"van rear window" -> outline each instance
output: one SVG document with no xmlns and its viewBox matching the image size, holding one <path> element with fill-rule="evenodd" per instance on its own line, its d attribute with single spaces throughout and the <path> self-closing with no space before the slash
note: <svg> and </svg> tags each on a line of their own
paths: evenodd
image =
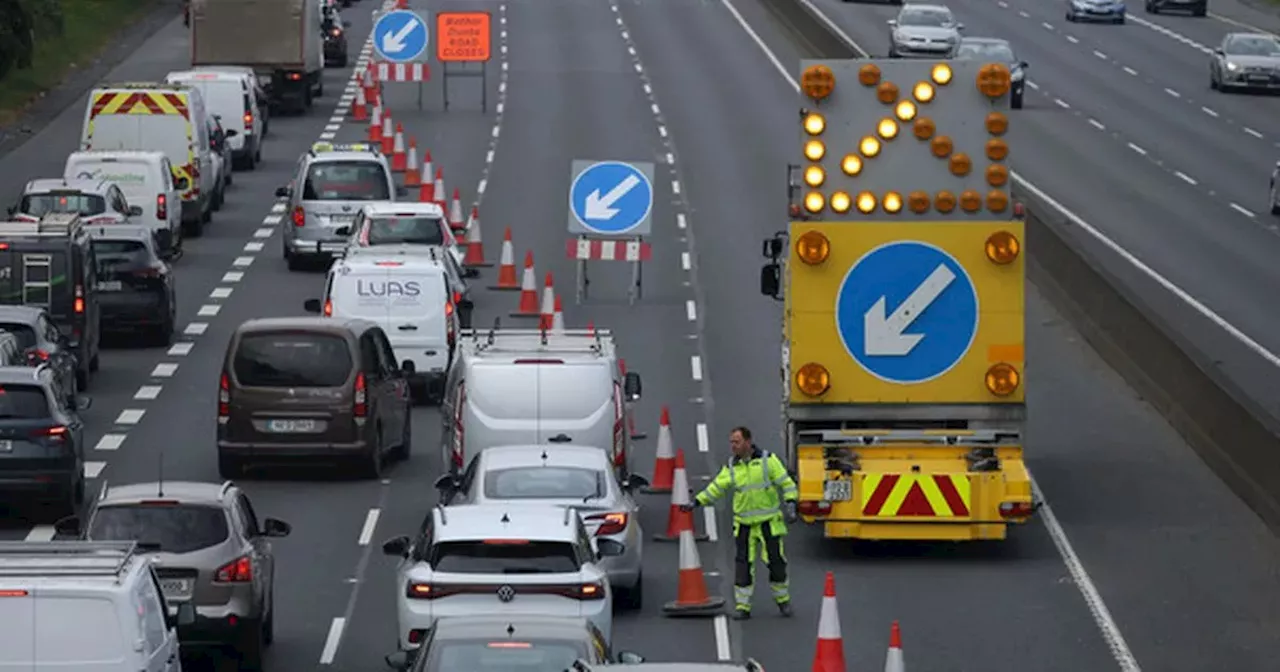
<svg viewBox="0 0 1280 672">
<path fill-rule="evenodd" d="M 48 398 L 43 388 L 35 385 L 5 385 L 0 388 L 0 420 L 13 419 L 46 419 L 50 417 Z"/>
<path fill-rule="evenodd" d="M 345 383 L 352 368 L 352 361 L 347 341 L 341 337 L 318 333 L 280 332 L 251 333 L 242 337 L 236 351 L 233 362 L 235 377 L 241 385 L 253 387 L 335 387 Z"/>
<path fill-rule="evenodd" d="M 65 192 L 52 192 L 40 194 L 27 194 L 23 196 L 19 205 L 18 212 L 35 217 L 42 217 L 50 213 L 78 213 L 85 216 L 99 215 L 106 211 L 105 199 L 101 196 L 72 191 Z"/>
<path fill-rule="evenodd" d="M 479 574 L 521 574 L 570 573 L 579 571 L 580 567 L 572 545 L 564 542 L 533 541 L 526 543 L 487 543 L 476 541 L 460 542 L 441 542 L 431 548 L 431 564 L 436 572 Z"/>
<path fill-rule="evenodd" d="M 142 544 L 156 545 L 145 550 L 173 553 L 186 553 L 214 546 L 223 542 L 228 538 L 229 531 L 225 514 L 221 508 L 199 505 L 187 505 L 168 502 L 158 497 L 156 503 L 101 506 L 97 509 L 89 526 L 88 538 L 97 541 L 137 541 Z"/>
<path fill-rule="evenodd" d="M 303 192 L 303 200 L 312 201 L 368 201 L 391 200 L 388 177 L 381 163 L 368 160 L 352 160 L 348 161 L 324 161 L 312 164 L 308 171 Z"/>
</svg>

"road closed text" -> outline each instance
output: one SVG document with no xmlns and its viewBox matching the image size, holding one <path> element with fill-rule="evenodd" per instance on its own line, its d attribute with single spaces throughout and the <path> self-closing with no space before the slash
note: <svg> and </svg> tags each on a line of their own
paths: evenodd
<svg viewBox="0 0 1280 672">
<path fill-rule="evenodd" d="M 437 58 L 442 62 L 480 62 L 489 61 L 491 54 L 491 21 L 490 14 L 486 12 L 442 12 L 437 15 Z"/>
</svg>

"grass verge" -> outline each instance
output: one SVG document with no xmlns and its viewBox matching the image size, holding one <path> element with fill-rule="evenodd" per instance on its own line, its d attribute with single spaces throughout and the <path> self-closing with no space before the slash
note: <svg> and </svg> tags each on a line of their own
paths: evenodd
<svg viewBox="0 0 1280 672">
<path fill-rule="evenodd" d="M 37 41 L 32 68 L 25 70 L 12 69 L 4 78 L 0 78 L 0 127 L 13 123 L 36 97 L 58 85 L 75 66 L 91 62 L 114 40 L 121 30 L 152 9 L 158 0 L 63 0 L 64 30 L 62 36 L 42 38 Z"/>
</svg>

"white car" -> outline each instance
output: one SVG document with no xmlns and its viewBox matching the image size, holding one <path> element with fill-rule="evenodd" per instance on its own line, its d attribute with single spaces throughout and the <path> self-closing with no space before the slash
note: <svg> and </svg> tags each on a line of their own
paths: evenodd
<svg viewBox="0 0 1280 672">
<path fill-rule="evenodd" d="M 623 555 L 626 549 L 614 539 L 593 537 L 575 509 L 546 506 L 469 505 L 452 507 L 435 506 L 427 514 L 415 537 L 401 536 L 389 540 L 381 546 L 385 554 L 400 558 L 395 585 L 398 643 L 402 650 L 416 649 L 438 617 L 518 614 L 587 618 L 608 640 L 612 639 L 613 594 L 606 574 L 597 564 L 605 558 Z"/>
<path fill-rule="evenodd" d="M 435 482 L 446 504 L 505 504 L 511 506 L 524 506 L 537 503 L 577 509 L 594 537 L 616 540 L 626 548 L 621 556 L 605 558 L 600 564 L 607 574 L 620 606 L 630 609 L 641 609 L 643 588 L 642 557 L 644 533 L 639 520 L 639 507 L 631 493 L 635 488 L 648 486 L 648 480 L 633 474 L 624 482 L 619 482 L 608 454 L 603 448 L 581 445 L 552 444 L 544 445 L 488 447 L 480 452 L 459 478 L 446 473 Z"/>
<path fill-rule="evenodd" d="M 458 266 L 465 260 L 465 252 L 449 226 L 442 208 L 434 203 L 376 201 L 364 205 L 356 215 L 351 225 L 339 227 L 334 233 L 350 236 L 347 243 L 348 253 L 354 248 L 375 248 L 379 246 L 421 246 L 429 248 L 442 248 L 450 252 Z"/>
</svg>

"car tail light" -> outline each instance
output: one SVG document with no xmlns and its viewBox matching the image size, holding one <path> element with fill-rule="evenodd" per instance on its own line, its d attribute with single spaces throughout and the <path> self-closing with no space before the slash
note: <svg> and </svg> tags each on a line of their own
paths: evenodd
<svg viewBox="0 0 1280 672">
<path fill-rule="evenodd" d="M 629 514 L 624 512 L 613 512 L 609 513 L 596 514 L 585 517 L 588 523 L 599 522 L 600 525 L 596 532 L 596 536 L 608 536 L 621 533 L 626 529 L 629 518 Z"/>
<path fill-rule="evenodd" d="M 409 582 L 406 587 L 406 597 L 413 599 L 435 599 L 442 596 L 444 591 L 439 591 L 432 584 L 423 582 Z"/>
<path fill-rule="evenodd" d="M 222 566 L 216 570 L 214 577 L 214 582 L 219 583 L 244 583 L 253 581 L 253 570 L 252 561 L 249 556 L 241 556 L 235 560 Z"/>
<path fill-rule="evenodd" d="M 333 317 L 333 304 L 331 299 L 326 299 L 323 308 L 323 317 Z"/>
<path fill-rule="evenodd" d="M 40 349 L 35 349 L 27 352 L 28 363 L 32 365 L 36 365 L 48 361 L 50 357 L 50 353 Z"/>
<path fill-rule="evenodd" d="M 445 304 L 446 326 L 446 338 L 448 346 L 452 349 L 456 344 L 456 334 L 454 322 L 452 318 L 455 312 L 455 301 L 447 300 Z M 454 297 L 458 296 L 455 292 Z"/>
<path fill-rule="evenodd" d="M 613 396 L 615 423 L 613 429 L 613 462 L 615 467 L 622 467 L 626 465 L 625 442 L 626 433 L 625 408 L 621 384 L 615 383 Z"/>
<path fill-rule="evenodd" d="M 599 582 L 588 582 L 590 583 L 575 584 L 567 586 L 557 592 L 563 596 L 584 601 L 592 600 L 601 600 L 605 598 L 606 594 L 605 586 Z"/>
<path fill-rule="evenodd" d="M 156 217 L 160 220 L 168 220 L 167 211 L 167 195 L 163 194 L 158 194 L 156 197 Z"/>
<path fill-rule="evenodd" d="M 306 221 L 305 210 L 300 206 L 296 206 L 292 212 L 292 221 L 296 228 L 305 226 Z"/>
<path fill-rule="evenodd" d="M 999 512 L 1002 518 L 1025 518 L 1031 516 L 1034 511 L 1034 505 L 1030 502 L 1002 502 L 999 506 Z"/>
<path fill-rule="evenodd" d="M 67 426 L 53 426 L 49 427 L 35 429 L 30 432 L 31 438 L 43 438 L 55 442 L 61 442 L 65 440 L 68 430 Z"/>
<path fill-rule="evenodd" d="M 224 423 L 229 419 L 230 411 L 230 391 L 229 378 L 227 374 L 223 373 L 220 379 L 218 398 L 218 421 Z"/>
<path fill-rule="evenodd" d="M 797 508 L 798 513 L 802 515 L 814 517 L 820 517 L 830 515 L 832 508 L 830 502 L 808 501 L 799 501 Z"/>
<path fill-rule="evenodd" d="M 454 468 L 460 471 L 463 467 L 465 433 L 464 420 L 464 411 L 466 404 L 466 392 L 465 383 L 459 385 L 458 399 L 454 409 L 454 432 L 451 461 Z"/>
<path fill-rule="evenodd" d="M 243 118 L 243 123 L 247 129 L 251 127 L 253 123 L 254 118 L 252 112 L 245 112 Z"/>
<path fill-rule="evenodd" d="M 76 285 L 74 295 L 73 309 L 76 314 L 83 314 L 85 311 L 85 305 L 83 287 L 79 285 Z"/>
<path fill-rule="evenodd" d="M 364 372 L 357 373 L 355 384 L 353 414 L 356 418 L 361 419 L 365 418 L 368 412 L 366 388 L 366 380 Z"/>
<path fill-rule="evenodd" d="M 425 634 L 425 629 L 411 629 L 408 634 L 408 641 L 412 644 L 420 644 L 422 641 Z"/>
</svg>

